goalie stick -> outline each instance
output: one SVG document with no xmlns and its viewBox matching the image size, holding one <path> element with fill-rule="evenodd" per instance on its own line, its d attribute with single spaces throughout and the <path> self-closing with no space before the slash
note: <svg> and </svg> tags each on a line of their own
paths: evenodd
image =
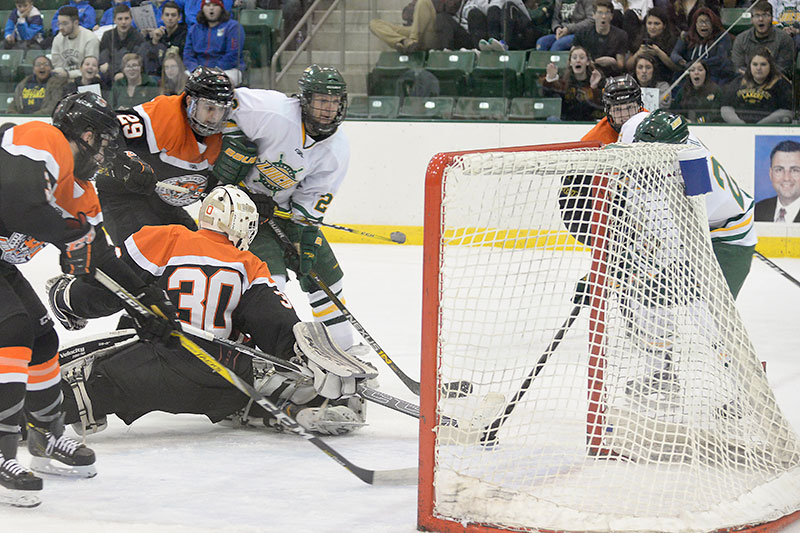
<svg viewBox="0 0 800 533">
<path fill-rule="evenodd" d="M 420 383 L 410 377 L 402 371 L 355 318 L 331 289 L 312 268 L 308 274 L 335 305 L 371 347 L 398 377 L 409 390 L 418 396 L 420 392 Z M 472 384 L 466 381 L 456 381 L 442 385 L 442 394 L 449 397 L 458 397 L 472 393 Z M 265 221 L 270 227 L 286 249 L 296 254 L 298 253 L 291 241 L 278 225 L 271 218 Z"/>
<path fill-rule="evenodd" d="M 773 270 L 781 275 L 790 281 L 797 286 L 800 287 L 800 281 L 799 281 L 772 261 L 757 251 L 753 254 L 760 259 Z"/>
<path fill-rule="evenodd" d="M 318 448 L 365 483 L 373 485 L 398 485 L 415 483 L 418 475 L 417 468 L 389 470 L 372 470 L 359 467 L 343 456 L 320 438 L 312 434 L 292 417 L 283 411 L 256 390 L 253 386 L 246 382 L 177 329 L 170 334 L 177 338 L 183 348 L 203 362 L 223 378 L 252 399 L 279 421 L 284 428 L 307 440 Z M 124 302 L 143 315 L 158 316 L 155 311 L 146 307 L 114 280 L 98 269 L 94 274 L 95 279 Z"/>
</svg>

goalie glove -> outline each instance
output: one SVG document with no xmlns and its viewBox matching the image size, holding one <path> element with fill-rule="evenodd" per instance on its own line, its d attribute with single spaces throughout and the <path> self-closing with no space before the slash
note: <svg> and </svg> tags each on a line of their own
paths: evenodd
<svg viewBox="0 0 800 533">
<path fill-rule="evenodd" d="M 245 178 L 257 161 L 258 148 L 255 143 L 243 136 L 228 135 L 223 137 L 220 153 L 214 165 L 212 175 L 222 184 L 237 184 Z"/>
<path fill-rule="evenodd" d="M 152 167 L 133 152 L 126 150 L 119 155 L 114 161 L 114 175 L 119 179 L 123 180 L 126 189 L 134 193 L 143 195 L 151 193 L 154 189 L 157 181 Z"/>
<path fill-rule="evenodd" d="M 66 275 L 62 275 L 57 277 L 49 279 L 46 283 L 46 290 L 48 294 L 48 301 L 52 312 L 54 316 L 62 325 L 66 330 L 73 331 L 83 329 L 88 323 L 87 319 L 76 315 L 71 309 L 69 289 L 76 278 Z"/>
</svg>

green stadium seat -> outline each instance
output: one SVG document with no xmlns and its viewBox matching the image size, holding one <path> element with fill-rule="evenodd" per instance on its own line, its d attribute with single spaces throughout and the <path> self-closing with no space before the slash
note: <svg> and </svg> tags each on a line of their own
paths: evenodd
<svg viewBox="0 0 800 533">
<path fill-rule="evenodd" d="M 509 120 L 544 120 L 553 117 L 560 120 L 562 98 L 514 98 L 511 102 L 509 111 L 507 116 Z"/>
<path fill-rule="evenodd" d="M 368 74 L 368 94 L 378 96 L 387 96 L 398 95 L 397 88 L 398 79 L 410 69 L 418 69 L 423 68 L 425 60 L 425 52 L 418 52 L 407 54 L 391 51 L 382 51 L 375 66 Z"/>
<path fill-rule="evenodd" d="M 510 97 L 521 96 L 523 92 L 522 73 L 525 63 L 526 51 L 509 51 L 505 52 L 493 51 L 483 51 L 479 56 L 471 73 L 472 87 L 474 96 L 489 97 Z"/>
<path fill-rule="evenodd" d="M 19 81 L 20 77 L 20 66 L 24 54 L 24 50 L 0 50 L 0 81 Z"/>
<path fill-rule="evenodd" d="M 505 120 L 508 106 L 508 100 L 503 97 L 489 97 L 485 98 L 477 97 L 462 97 L 457 100 L 453 112 L 452 118 L 466 120 L 500 121 Z"/>
<path fill-rule="evenodd" d="M 283 23 L 282 10 L 245 9 L 240 12 L 239 21 L 245 32 L 245 41 L 244 48 L 250 51 L 253 62 L 257 66 L 264 67 L 270 65 L 272 56 L 279 45 L 279 39 Z"/>
<path fill-rule="evenodd" d="M 400 105 L 400 97 L 396 96 L 356 96 L 349 99 L 347 117 L 353 118 L 392 119 L 397 117 Z"/>
<path fill-rule="evenodd" d="M 524 95 L 531 97 L 540 96 L 539 77 L 545 73 L 548 63 L 554 63 L 556 67 L 560 70 L 567 67 L 569 52 L 557 52 L 537 50 L 531 50 L 523 71 Z"/>
<path fill-rule="evenodd" d="M 44 32 L 45 36 L 52 36 L 51 26 L 53 18 L 57 15 L 58 9 L 43 9 L 39 8 L 43 19 L 43 24 Z"/>
<path fill-rule="evenodd" d="M 406 97 L 403 101 L 398 114 L 399 118 L 434 119 L 447 119 L 451 118 L 455 99 L 451 97 L 433 97 L 429 98 L 421 97 Z"/>
<path fill-rule="evenodd" d="M 730 33 L 735 35 L 744 31 L 752 27 L 751 18 L 751 13 L 746 12 L 748 8 L 721 8 L 720 13 L 720 17 L 723 25 L 726 29 L 730 28 Z M 744 12 L 744 16 L 740 19 L 739 18 Z"/>
<path fill-rule="evenodd" d="M 475 63 L 477 54 L 473 51 L 450 51 L 430 50 L 424 68 L 436 76 L 440 84 L 440 94 L 450 96 L 469 96 L 468 80 Z"/>
<path fill-rule="evenodd" d="M 0 93 L 0 114 L 5 114 L 7 111 L 9 106 L 12 102 L 14 98 L 14 93 Z"/>
<path fill-rule="evenodd" d="M 7 23 L 9 17 L 12 10 L 13 9 L 7 9 L 3 8 L 5 9 L 0 9 L 0 25 L 4 28 L 6 23 Z"/>
</svg>

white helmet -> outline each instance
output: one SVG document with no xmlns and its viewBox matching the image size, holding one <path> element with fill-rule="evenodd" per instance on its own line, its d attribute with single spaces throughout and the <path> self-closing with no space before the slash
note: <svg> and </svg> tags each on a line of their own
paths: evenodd
<svg viewBox="0 0 800 533">
<path fill-rule="evenodd" d="M 234 185 L 227 185 L 214 188 L 203 201 L 201 207 L 199 215 L 199 228 L 226 234 L 231 242 L 240 250 L 247 251 L 257 232 L 259 216 L 255 205 L 246 193 Z"/>
</svg>

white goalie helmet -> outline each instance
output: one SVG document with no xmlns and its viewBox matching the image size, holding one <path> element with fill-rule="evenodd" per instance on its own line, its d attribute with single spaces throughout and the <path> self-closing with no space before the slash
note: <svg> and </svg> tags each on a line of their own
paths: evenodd
<svg viewBox="0 0 800 533">
<path fill-rule="evenodd" d="M 234 185 L 226 185 L 214 188 L 202 202 L 198 220 L 200 229 L 206 229 L 226 234 L 231 242 L 240 250 L 247 251 L 258 230 L 258 213 L 255 205 L 246 193 Z"/>
</svg>

